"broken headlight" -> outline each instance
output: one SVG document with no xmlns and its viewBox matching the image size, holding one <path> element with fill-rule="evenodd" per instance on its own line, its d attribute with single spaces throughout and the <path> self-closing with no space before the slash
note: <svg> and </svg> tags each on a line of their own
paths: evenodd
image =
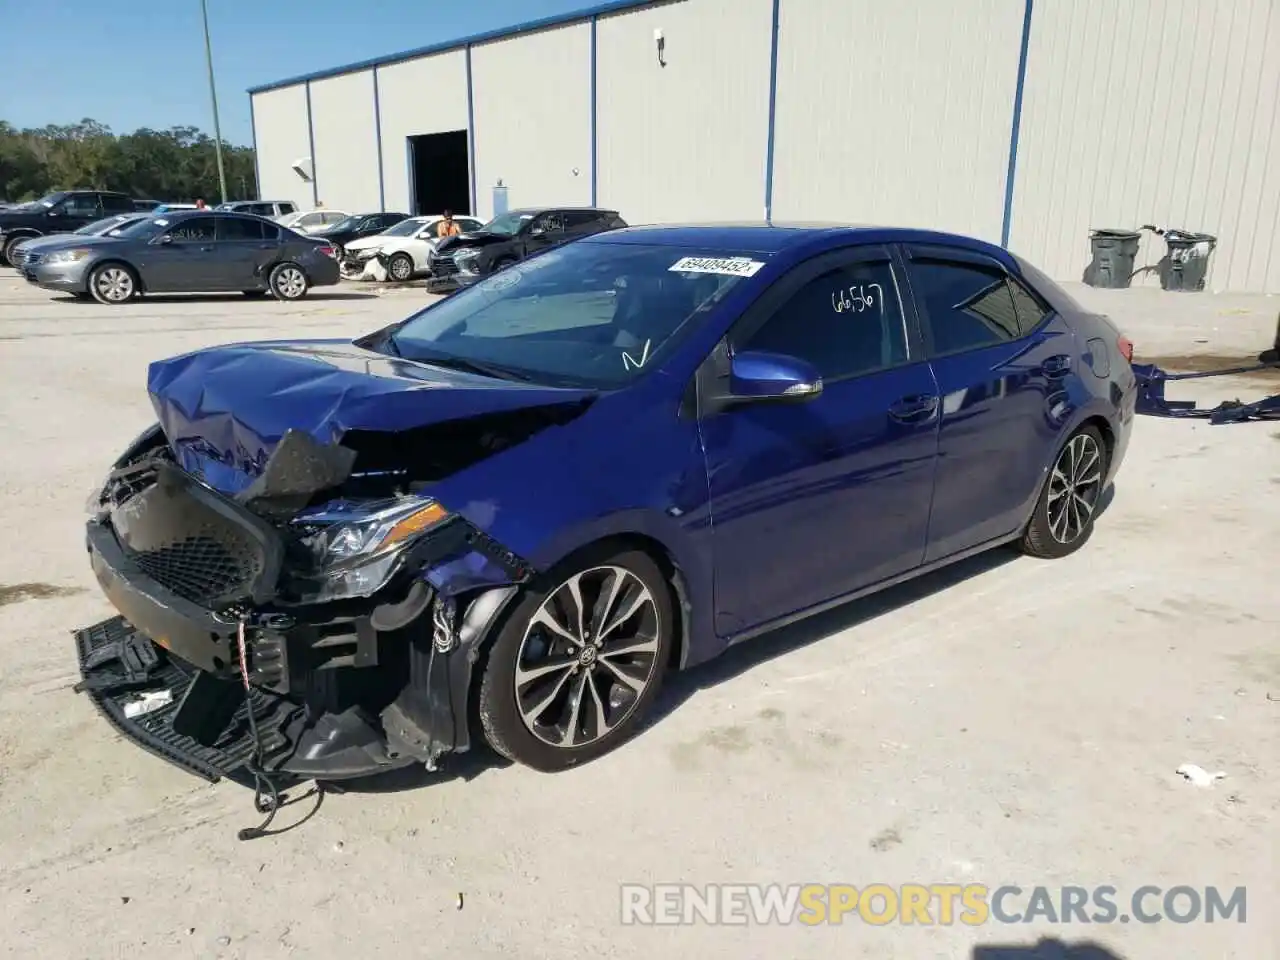
<svg viewBox="0 0 1280 960">
<path fill-rule="evenodd" d="M 369 596 L 384 587 L 398 568 L 407 547 L 450 517 L 448 510 L 431 498 L 408 497 L 365 504 L 333 504 L 300 514 L 293 522 L 309 529 L 302 542 L 312 553 L 318 568 L 309 600 L 319 602 Z"/>
</svg>

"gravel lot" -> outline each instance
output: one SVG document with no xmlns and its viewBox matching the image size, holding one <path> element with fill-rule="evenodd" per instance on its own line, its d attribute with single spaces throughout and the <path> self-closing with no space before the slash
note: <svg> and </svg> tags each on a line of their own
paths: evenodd
<svg viewBox="0 0 1280 960">
<path fill-rule="evenodd" d="M 233 784 L 207 785 L 121 741 L 70 686 L 78 679 L 69 630 L 108 616 L 83 555 L 83 503 L 111 459 L 149 420 L 144 374 L 149 360 L 225 340 L 356 335 L 403 315 L 428 299 L 419 289 L 316 294 L 298 306 L 224 298 L 146 300 L 123 309 L 84 304 L 34 291 L 0 269 L 0 525 L 10 544 L 0 557 L 0 910 L 7 919 L 0 953 L 23 957 L 687 957 L 719 958 L 984 957 L 979 945 L 1096 940 L 1124 958 L 1277 956 L 1277 761 L 1280 757 L 1280 599 L 1274 565 L 1280 533 L 1280 423 L 1221 426 L 1144 419 L 1092 545 L 1061 563 L 990 555 L 759 641 L 670 684 L 661 714 L 643 735 L 605 760 L 553 777 L 475 757 L 434 776 L 413 774 L 288 806 L 276 824 L 304 823 L 278 836 L 239 844 L 235 830 L 255 822 L 248 792 Z M 1247 923 L 871 926 L 851 916 L 841 927 L 622 927 L 618 884 L 680 881 L 1066 885 L 1114 884 L 1123 899 L 1140 885 L 1248 886 Z M 1104 304 L 1149 357 L 1248 358 L 1272 342 L 1280 299 L 1081 290 L 1080 297 Z M 1280 391 L 1280 378 L 1207 381 L 1180 396 L 1253 397 Z M 1228 774 L 1213 789 L 1197 789 L 1174 773 L 1186 761 Z"/>
</svg>

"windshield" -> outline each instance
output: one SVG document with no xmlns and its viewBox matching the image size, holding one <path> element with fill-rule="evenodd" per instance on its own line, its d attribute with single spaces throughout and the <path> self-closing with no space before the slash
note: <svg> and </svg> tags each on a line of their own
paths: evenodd
<svg viewBox="0 0 1280 960">
<path fill-rule="evenodd" d="M 571 244 L 528 259 L 428 307 L 393 330 L 387 350 L 426 363 L 492 370 L 495 376 L 553 385 L 610 389 L 625 385 L 654 366 L 704 314 L 742 280 L 742 276 L 679 270 L 689 252 L 718 258 L 730 256 L 717 251 L 686 251 L 664 246 L 591 242 Z M 687 264 L 697 270 L 708 270 L 705 262 Z"/>
<path fill-rule="evenodd" d="M 344 219 L 335 224 L 325 227 L 325 232 L 337 233 L 355 229 L 365 218 L 361 216 L 352 216 Z"/>
<path fill-rule="evenodd" d="M 61 193 L 54 193 L 45 196 L 37 200 L 29 201 L 13 206 L 7 209 L 14 211 L 28 211 L 53 208 L 65 195 Z"/>
<path fill-rule="evenodd" d="M 409 219 L 400 222 L 383 231 L 379 236 L 390 237 L 399 237 L 410 236 L 416 232 L 426 224 L 425 219 Z"/>
<path fill-rule="evenodd" d="M 133 218 L 122 215 L 114 215 L 88 224 L 74 231 L 75 234 L 93 236 L 106 234 L 114 228 L 126 223 Z"/>
<path fill-rule="evenodd" d="M 499 216 L 495 218 L 481 228 L 485 232 L 506 236 L 514 236 L 524 224 L 533 218 L 533 214 L 526 213 L 510 212 Z"/>
</svg>

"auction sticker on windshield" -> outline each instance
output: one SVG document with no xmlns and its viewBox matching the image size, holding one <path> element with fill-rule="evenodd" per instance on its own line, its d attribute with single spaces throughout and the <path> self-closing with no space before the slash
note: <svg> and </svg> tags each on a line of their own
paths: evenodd
<svg viewBox="0 0 1280 960">
<path fill-rule="evenodd" d="M 713 257 L 683 257 L 669 268 L 670 272 L 699 273 L 746 277 L 752 276 L 763 267 L 765 263 L 744 257 L 717 258 Z"/>
</svg>

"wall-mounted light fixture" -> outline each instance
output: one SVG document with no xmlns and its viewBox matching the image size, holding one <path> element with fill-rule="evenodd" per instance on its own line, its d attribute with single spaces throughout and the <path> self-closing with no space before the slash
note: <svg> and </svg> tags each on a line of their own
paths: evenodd
<svg viewBox="0 0 1280 960">
<path fill-rule="evenodd" d="M 659 28 L 654 30 L 654 36 L 657 52 L 658 62 L 663 68 L 667 65 L 665 59 L 665 38 L 662 30 Z"/>
</svg>

